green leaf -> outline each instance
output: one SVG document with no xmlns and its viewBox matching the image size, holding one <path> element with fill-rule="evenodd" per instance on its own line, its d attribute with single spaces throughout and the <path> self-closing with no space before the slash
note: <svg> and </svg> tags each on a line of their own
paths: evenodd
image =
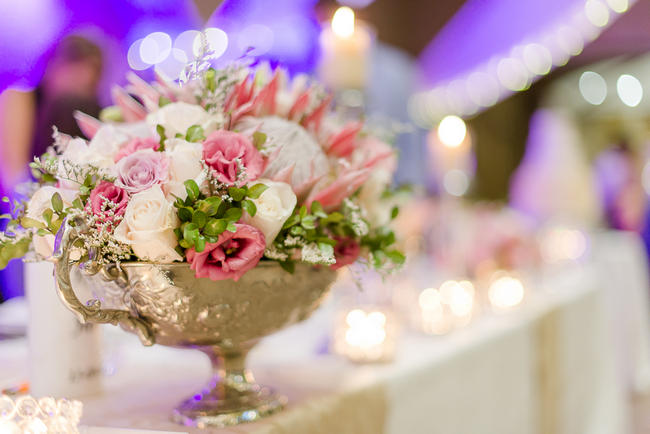
<svg viewBox="0 0 650 434">
<path fill-rule="evenodd" d="M 344 218 L 344 215 L 338 212 L 334 212 L 330 214 L 329 214 L 326 220 L 327 220 L 327 223 L 337 223 L 341 222 Z"/>
<path fill-rule="evenodd" d="M 53 215 L 53 210 L 48 208 L 43 211 L 42 216 L 45 221 L 46 222 L 48 227 L 51 226 Z"/>
<path fill-rule="evenodd" d="M 227 230 L 230 232 L 235 233 L 237 229 L 235 223 L 231 222 L 229 222 L 226 229 Z"/>
<path fill-rule="evenodd" d="M 198 125 L 193 125 L 188 128 L 185 139 L 189 142 L 197 142 L 201 141 L 206 139 L 205 138 L 204 131 L 202 127 Z"/>
<path fill-rule="evenodd" d="M 297 236 L 306 234 L 306 230 L 300 226 L 294 226 L 289 230 L 290 234 L 295 235 Z"/>
<path fill-rule="evenodd" d="M 75 199 L 72 204 L 74 208 L 81 210 L 83 209 L 83 203 L 82 203 L 80 198 L 75 198 Z"/>
<path fill-rule="evenodd" d="M 241 204 L 242 208 L 252 217 L 254 217 L 256 213 L 257 209 L 256 205 L 253 201 L 246 199 L 248 200 L 244 200 Z"/>
<path fill-rule="evenodd" d="M 301 219 L 305 218 L 307 216 L 308 212 L 307 207 L 304 205 L 303 204 L 300 208 L 299 215 Z"/>
<path fill-rule="evenodd" d="M 301 224 L 305 229 L 313 229 L 317 228 L 315 222 L 316 218 L 317 217 L 308 215 L 303 218 L 302 217 Z"/>
<path fill-rule="evenodd" d="M 240 208 L 231 208 L 227 210 L 225 214 L 224 219 L 230 222 L 237 222 L 242 216 L 242 209 Z"/>
<path fill-rule="evenodd" d="M 318 244 L 319 248 L 324 255 L 330 257 L 334 255 L 334 248 L 331 244 L 320 242 Z"/>
<path fill-rule="evenodd" d="M 193 223 L 187 223 L 185 224 L 184 225 L 183 232 L 183 236 L 185 240 L 194 244 L 199 235 L 198 227 Z"/>
<path fill-rule="evenodd" d="M 177 212 L 179 219 L 183 222 L 187 222 L 192 220 L 192 213 L 190 209 L 185 207 L 183 207 L 178 209 L 178 214 Z"/>
<path fill-rule="evenodd" d="M 395 219 L 399 214 L 399 208 L 396 206 L 392 208 L 391 213 L 391 219 Z"/>
<path fill-rule="evenodd" d="M 179 133 L 176 133 L 174 137 L 177 138 L 184 139 L 184 138 L 183 134 Z"/>
<path fill-rule="evenodd" d="M 189 198 L 191 202 L 193 202 L 197 200 L 200 194 L 200 191 L 198 186 L 196 182 L 195 181 L 190 179 L 185 181 L 184 184 L 185 187 Z"/>
<path fill-rule="evenodd" d="M 205 199 L 200 209 L 205 212 L 209 217 L 216 215 L 222 202 L 221 198 L 216 196 L 212 196 Z"/>
<path fill-rule="evenodd" d="M 283 226 L 283 229 L 286 229 L 291 227 L 295 225 L 300 222 L 300 217 L 297 215 L 292 215 L 292 216 L 288 218 L 285 222 Z"/>
<path fill-rule="evenodd" d="M 22 217 L 20 220 L 20 225 L 25 228 L 30 228 L 45 229 L 47 226 L 43 223 L 37 220 L 27 217 Z"/>
<path fill-rule="evenodd" d="M 192 222 L 197 225 L 198 228 L 202 228 L 206 225 L 208 217 L 205 213 L 199 210 L 198 210 L 193 213 L 192 218 Z"/>
<path fill-rule="evenodd" d="M 179 244 L 182 248 L 187 249 L 192 247 L 193 245 L 184 239 L 181 239 L 179 242 Z"/>
<path fill-rule="evenodd" d="M 206 72 L 204 76 L 206 84 L 206 88 L 211 92 L 215 92 L 216 88 L 216 73 L 215 69 L 211 68 L 206 71 Z"/>
<path fill-rule="evenodd" d="M 295 262 L 293 261 L 284 261 L 279 263 L 281 267 L 281 268 L 288 272 L 288 273 L 293 274 L 295 270 Z"/>
<path fill-rule="evenodd" d="M 195 251 L 199 253 L 204 251 L 206 246 L 206 239 L 202 236 L 200 236 L 196 239 L 195 244 Z"/>
<path fill-rule="evenodd" d="M 267 136 L 264 132 L 257 131 L 253 133 L 253 144 L 258 150 L 262 149 L 267 140 Z"/>
<path fill-rule="evenodd" d="M 7 197 L 5 196 L 1 198 L 2 202 L 7 203 L 11 202 L 9 201 L 11 200 Z"/>
<path fill-rule="evenodd" d="M 392 251 L 385 252 L 386 256 L 394 263 L 400 265 L 404 264 L 405 260 L 405 255 L 400 252 L 396 250 L 390 250 Z"/>
<path fill-rule="evenodd" d="M 164 151 L 164 142 L 165 142 L 167 138 L 165 132 L 165 128 L 161 125 L 157 125 L 156 127 L 156 131 L 160 138 L 160 142 L 159 140 L 160 146 L 159 151 Z"/>
<path fill-rule="evenodd" d="M 83 196 L 87 196 L 90 194 L 90 190 L 89 187 L 85 186 L 86 185 L 81 185 L 79 189 L 80 195 Z"/>
<path fill-rule="evenodd" d="M 216 219 L 209 219 L 204 228 L 203 229 L 203 233 L 208 236 L 218 236 L 226 230 L 227 224 L 226 220 Z"/>
<path fill-rule="evenodd" d="M 229 187 L 228 190 L 228 194 L 236 201 L 242 201 L 246 195 L 246 189 L 242 188 L 234 187 Z"/>
<path fill-rule="evenodd" d="M 327 218 L 327 214 L 324 211 L 322 205 L 317 201 L 313 201 L 311 205 L 311 213 L 316 216 L 319 217 L 323 218 Z"/>
<path fill-rule="evenodd" d="M 247 196 L 252 199 L 256 199 L 260 197 L 262 193 L 263 193 L 269 188 L 266 184 L 258 183 L 249 188 Z"/>
<path fill-rule="evenodd" d="M 63 211 L 63 202 L 61 196 L 57 191 L 52 197 L 51 200 L 52 206 L 54 210 L 57 214 L 61 214 Z"/>
<path fill-rule="evenodd" d="M 163 95 L 160 95 L 158 103 L 159 107 L 163 107 L 171 103 L 171 100 Z"/>
</svg>

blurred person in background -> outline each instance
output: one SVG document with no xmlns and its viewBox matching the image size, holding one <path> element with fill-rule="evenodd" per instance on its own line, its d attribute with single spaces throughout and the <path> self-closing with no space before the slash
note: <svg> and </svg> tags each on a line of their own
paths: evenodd
<svg viewBox="0 0 650 434">
<path fill-rule="evenodd" d="M 613 229 L 631 231 L 641 233 L 645 230 L 648 201 L 642 182 L 642 157 L 632 150 L 626 141 L 622 140 L 615 146 L 600 153 L 595 162 L 595 171 L 607 226 Z"/>
<path fill-rule="evenodd" d="M 42 79 L 34 91 L 7 90 L 0 95 L 0 196 L 12 196 L 16 185 L 25 180 L 28 175 L 27 164 L 36 156 L 42 155 L 52 143 L 52 126 L 56 125 L 60 132 L 74 136 L 83 135 L 74 118 L 74 112 L 78 110 L 96 117 L 99 113 L 98 89 L 103 67 L 103 56 L 99 47 L 83 37 L 73 35 L 65 38 L 54 50 L 49 60 Z M 22 268 L 19 260 L 14 260 L 12 264 L 0 273 L 0 300 L 22 294 Z M 7 212 L 6 204 L 2 203 L 0 213 Z"/>
</svg>

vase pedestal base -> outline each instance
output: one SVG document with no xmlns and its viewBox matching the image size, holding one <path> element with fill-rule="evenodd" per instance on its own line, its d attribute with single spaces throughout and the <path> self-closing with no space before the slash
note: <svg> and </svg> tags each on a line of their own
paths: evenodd
<svg viewBox="0 0 650 434">
<path fill-rule="evenodd" d="M 172 416 L 173 421 L 182 425 L 200 428 L 217 427 L 225 427 L 258 420 L 283 409 L 287 402 L 286 398 L 273 392 L 270 388 L 256 384 L 250 371 L 245 368 L 245 359 L 247 351 L 223 354 L 219 349 L 213 347 L 201 349 L 210 357 L 215 373 L 210 383 L 200 392 L 180 403 L 174 410 Z"/>
</svg>

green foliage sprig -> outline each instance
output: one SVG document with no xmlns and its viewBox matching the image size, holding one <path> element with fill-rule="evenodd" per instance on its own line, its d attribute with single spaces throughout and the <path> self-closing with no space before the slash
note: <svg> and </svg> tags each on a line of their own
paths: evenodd
<svg viewBox="0 0 650 434">
<path fill-rule="evenodd" d="M 174 205 L 177 209 L 177 214 L 181 223 L 180 227 L 174 230 L 179 241 L 178 252 L 184 256 L 184 250 L 194 248 L 197 252 L 201 252 L 205 249 L 206 243 L 214 243 L 218 241 L 219 235 L 226 231 L 235 232 L 236 228 L 235 223 L 240 220 L 244 212 L 248 213 L 252 218 L 257 212 L 256 206 L 251 199 L 257 199 L 268 187 L 263 184 L 256 184 L 252 186 L 229 187 L 227 196 L 207 196 L 203 194 L 195 181 L 189 179 L 184 183 L 187 194 L 186 199 L 176 198 Z"/>
</svg>

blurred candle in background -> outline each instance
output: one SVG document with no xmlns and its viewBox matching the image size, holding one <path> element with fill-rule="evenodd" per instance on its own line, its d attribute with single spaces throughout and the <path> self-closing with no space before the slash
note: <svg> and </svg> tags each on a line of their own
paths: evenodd
<svg viewBox="0 0 650 434">
<path fill-rule="evenodd" d="M 368 75 L 370 52 L 372 47 L 373 35 L 369 27 L 364 23 L 355 19 L 354 11 L 348 7 L 340 7 L 335 13 L 330 23 L 326 23 L 320 35 L 320 40 L 322 55 L 319 67 L 319 74 L 322 80 L 335 91 L 347 89 L 364 89 Z"/>
</svg>

